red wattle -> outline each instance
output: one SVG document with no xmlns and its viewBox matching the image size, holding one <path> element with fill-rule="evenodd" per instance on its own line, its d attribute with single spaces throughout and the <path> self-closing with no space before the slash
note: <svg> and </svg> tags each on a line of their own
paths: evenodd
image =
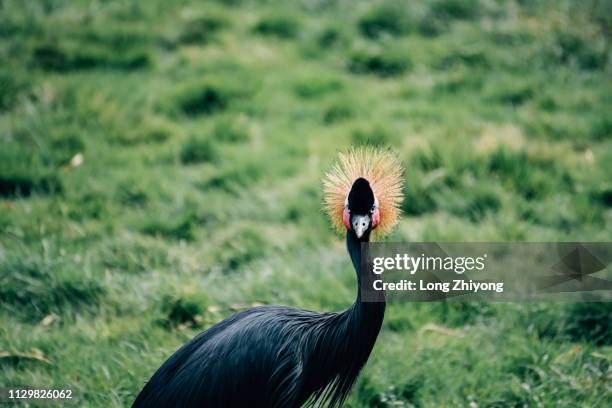
<svg viewBox="0 0 612 408">
<path fill-rule="evenodd" d="M 343 222 L 347 230 L 350 230 L 350 214 L 348 208 L 344 208 L 343 213 Z"/>
<path fill-rule="evenodd" d="M 372 229 L 376 228 L 378 225 L 380 221 L 380 212 L 378 208 L 374 210 L 374 211 L 372 214 Z"/>
</svg>

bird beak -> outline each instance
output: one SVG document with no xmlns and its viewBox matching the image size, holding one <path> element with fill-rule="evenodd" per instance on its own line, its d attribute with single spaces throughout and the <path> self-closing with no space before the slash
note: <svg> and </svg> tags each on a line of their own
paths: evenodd
<svg viewBox="0 0 612 408">
<path fill-rule="evenodd" d="M 353 230 L 358 238 L 361 238 L 368 229 L 370 225 L 370 217 L 367 215 L 353 215 L 351 222 Z"/>
</svg>

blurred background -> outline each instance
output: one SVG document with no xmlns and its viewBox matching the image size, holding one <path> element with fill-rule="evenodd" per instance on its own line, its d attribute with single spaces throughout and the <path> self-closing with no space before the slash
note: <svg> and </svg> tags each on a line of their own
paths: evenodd
<svg viewBox="0 0 612 408">
<path fill-rule="evenodd" d="M 200 331 L 237 310 L 257 304 L 282 304 L 323 311 L 342 310 L 354 300 L 355 278 L 341 237 L 335 235 L 322 211 L 322 177 L 340 150 L 359 145 L 391 146 L 405 165 L 405 197 L 402 221 L 389 241 L 610 241 L 612 237 L 612 60 L 611 55 L 612 5 L 611 1 L 434 0 L 421 2 L 332 0 L 266 1 L 161 1 L 0 0 L 0 385 L 71 388 L 85 407 L 128 406 L 153 371 L 178 347 Z M 556 304 L 390 304 L 377 345 L 347 404 L 351 407 L 532 406 L 609 406 L 612 402 L 612 303 Z"/>
</svg>

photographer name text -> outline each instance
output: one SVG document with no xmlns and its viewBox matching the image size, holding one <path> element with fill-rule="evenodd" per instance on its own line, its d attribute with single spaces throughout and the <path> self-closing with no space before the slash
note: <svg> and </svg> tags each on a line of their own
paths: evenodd
<svg viewBox="0 0 612 408">
<path fill-rule="evenodd" d="M 423 254 L 414 257 L 408 254 L 396 254 L 395 256 L 385 257 L 376 257 L 372 259 L 372 272 L 379 276 L 389 270 L 406 272 L 411 276 L 417 273 L 453 272 L 458 275 L 462 275 L 467 272 L 473 271 L 480 272 L 486 269 L 487 254 L 476 257 L 427 256 Z M 452 291 L 461 292 L 493 292 L 502 293 L 504 289 L 504 282 L 485 281 L 460 278 L 443 281 L 433 281 L 429 279 L 422 279 L 414 280 L 404 279 L 394 282 L 386 282 L 381 279 L 377 279 L 372 282 L 373 289 L 377 291 L 411 291 L 440 292 L 447 293 Z"/>
</svg>

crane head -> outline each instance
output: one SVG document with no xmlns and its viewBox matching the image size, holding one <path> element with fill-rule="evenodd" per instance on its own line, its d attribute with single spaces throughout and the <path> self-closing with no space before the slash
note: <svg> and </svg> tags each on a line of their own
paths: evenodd
<svg viewBox="0 0 612 408">
<path fill-rule="evenodd" d="M 326 209 L 334 226 L 339 231 L 345 230 L 354 231 L 359 239 L 371 231 L 380 236 L 389 232 L 397 222 L 399 214 L 399 208 L 402 198 L 402 171 L 397 158 L 387 150 L 366 147 L 354 149 L 345 154 L 340 154 L 338 162 L 327 175 L 324 182 Z"/>
<path fill-rule="evenodd" d="M 365 178 L 361 177 L 355 180 L 347 197 L 345 206 L 343 210 L 343 223 L 347 230 L 353 230 L 359 239 L 368 232 L 374 229 L 378 226 L 380 219 L 380 211 L 378 207 L 378 202 L 368 182 Z"/>
</svg>

